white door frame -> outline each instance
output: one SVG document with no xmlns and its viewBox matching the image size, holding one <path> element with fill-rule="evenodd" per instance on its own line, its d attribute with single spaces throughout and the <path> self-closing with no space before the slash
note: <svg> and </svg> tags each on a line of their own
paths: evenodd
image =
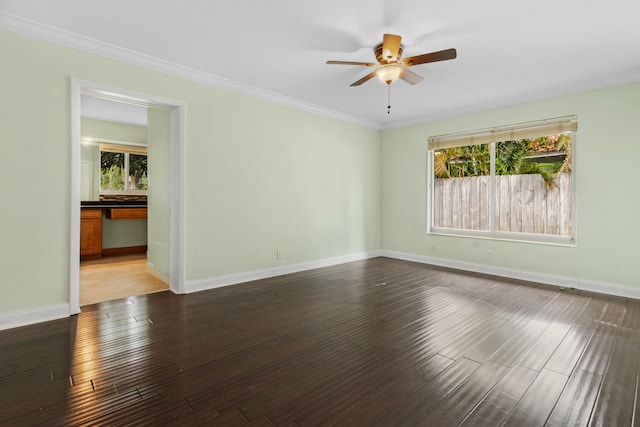
<svg viewBox="0 0 640 427">
<path fill-rule="evenodd" d="M 71 152 L 70 167 L 71 171 L 70 216 L 70 277 L 69 310 L 71 315 L 80 313 L 79 293 L 80 289 L 80 227 L 81 123 L 81 95 L 85 94 L 121 102 L 169 111 L 170 128 L 169 157 L 169 168 L 170 192 L 169 196 L 170 210 L 169 250 L 170 264 L 170 290 L 178 294 L 185 293 L 184 259 L 185 255 L 184 243 L 185 229 L 184 219 L 185 193 L 185 106 L 182 102 L 154 95 L 139 93 L 97 83 L 71 78 Z"/>
</svg>

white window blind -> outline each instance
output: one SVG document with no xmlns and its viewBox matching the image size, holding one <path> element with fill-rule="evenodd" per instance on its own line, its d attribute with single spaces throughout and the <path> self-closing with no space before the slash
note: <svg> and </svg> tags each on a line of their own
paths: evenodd
<svg viewBox="0 0 640 427">
<path fill-rule="evenodd" d="M 465 132 L 429 137 L 428 144 L 428 150 L 434 150 L 462 146 L 476 145 L 502 141 L 508 141 L 529 138 L 534 138 L 542 136 L 553 135 L 577 131 L 577 115 L 569 116 L 530 122 L 513 125 L 483 129 L 469 132 Z"/>
<path fill-rule="evenodd" d="M 126 145 L 120 144 L 104 143 L 100 143 L 100 151 L 111 152 L 116 152 L 133 154 L 140 155 L 147 155 L 147 147 L 143 146 Z"/>
</svg>

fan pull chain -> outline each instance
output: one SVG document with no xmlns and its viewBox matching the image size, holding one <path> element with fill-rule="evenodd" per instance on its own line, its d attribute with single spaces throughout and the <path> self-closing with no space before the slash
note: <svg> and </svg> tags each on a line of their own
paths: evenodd
<svg viewBox="0 0 640 427">
<path fill-rule="evenodd" d="M 390 98 L 390 89 L 391 85 L 390 82 L 387 83 L 388 87 L 388 109 L 387 113 L 390 114 L 391 105 Z"/>
</svg>

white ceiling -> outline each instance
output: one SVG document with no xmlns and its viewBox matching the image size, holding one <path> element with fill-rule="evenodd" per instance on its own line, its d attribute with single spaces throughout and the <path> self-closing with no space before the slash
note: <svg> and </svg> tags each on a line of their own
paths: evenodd
<svg viewBox="0 0 640 427">
<path fill-rule="evenodd" d="M 68 0 L 0 0 L 0 27 L 48 38 L 155 68 L 325 114 L 381 128 L 392 127 L 631 81 L 640 80 L 640 0 L 585 1 L 581 0 L 439 0 L 326 0 L 313 2 L 294 0 L 114 0 L 104 1 Z M 412 67 L 425 80 L 414 87 L 400 80 L 391 86 L 392 110 L 387 116 L 387 86 L 375 79 L 355 88 L 348 85 L 368 73 L 368 68 L 324 64 L 328 60 L 373 61 L 372 47 L 381 41 L 384 32 L 403 36 L 404 57 L 456 47 L 458 59 Z"/>
<path fill-rule="evenodd" d="M 81 113 L 82 117 L 111 121 L 147 127 L 147 108 L 142 106 L 123 103 L 87 95 L 83 95 L 81 99 Z"/>
</svg>

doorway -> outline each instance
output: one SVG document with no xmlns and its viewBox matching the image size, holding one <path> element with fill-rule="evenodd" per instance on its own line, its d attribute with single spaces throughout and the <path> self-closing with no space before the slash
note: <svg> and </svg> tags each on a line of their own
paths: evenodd
<svg viewBox="0 0 640 427">
<path fill-rule="evenodd" d="M 71 199 L 70 282 L 70 314 L 80 313 L 80 206 L 82 197 L 86 195 L 88 185 L 82 181 L 82 176 L 87 174 L 88 165 L 82 162 L 82 99 L 95 99 L 107 101 L 113 104 L 141 108 L 147 111 L 155 142 L 153 155 L 159 170 L 150 188 L 156 187 L 154 194 L 150 191 L 148 199 L 148 259 L 133 256 L 114 258 L 115 263 L 94 261 L 90 266 L 97 271 L 102 270 L 112 283 L 118 279 L 108 272 L 110 267 L 120 267 L 122 277 L 139 275 L 149 269 L 153 274 L 138 292 L 148 293 L 149 283 L 163 279 L 174 293 L 184 293 L 183 260 L 183 187 L 184 108 L 183 103 L 153 95 L 136 93 L 99 84 L 72 79 L 71 90 L 71 180 L 72 186 Z M 125 293 L 129 292 L 124 277 L 118 282 Z M 119 298 L 121 294 L 113 293 L 113 298 Z M 154 163 L 149 152 L 150 164 Z M 94 189 L 99 187 L 93 182 Z M 100 179 L 97 173 L 93 177 Z"/>
<path fill-rule="evenodd" d="M 81 307 L 85 305 L 151 293 L 168 289 L 168 278 L 148 271 L 148 241 L 147 200 L 150 179 L 149 168 L 164 176 L 169 172 L 167 167 L 154 168 L 150 161 L 148 128 L 149 108 L 86 94 L 81 95 L 81 151 L 80 302 Z M 161 160 L 168 157 L 158 150 L 168 149 L 165 135 L 157 131 L 153 134 L 160 149 L 152 149 L 155 158 Z M 154 122 L 156 126 L 167 127 L 166 118 L 162 117 Z"/>
</svg>

